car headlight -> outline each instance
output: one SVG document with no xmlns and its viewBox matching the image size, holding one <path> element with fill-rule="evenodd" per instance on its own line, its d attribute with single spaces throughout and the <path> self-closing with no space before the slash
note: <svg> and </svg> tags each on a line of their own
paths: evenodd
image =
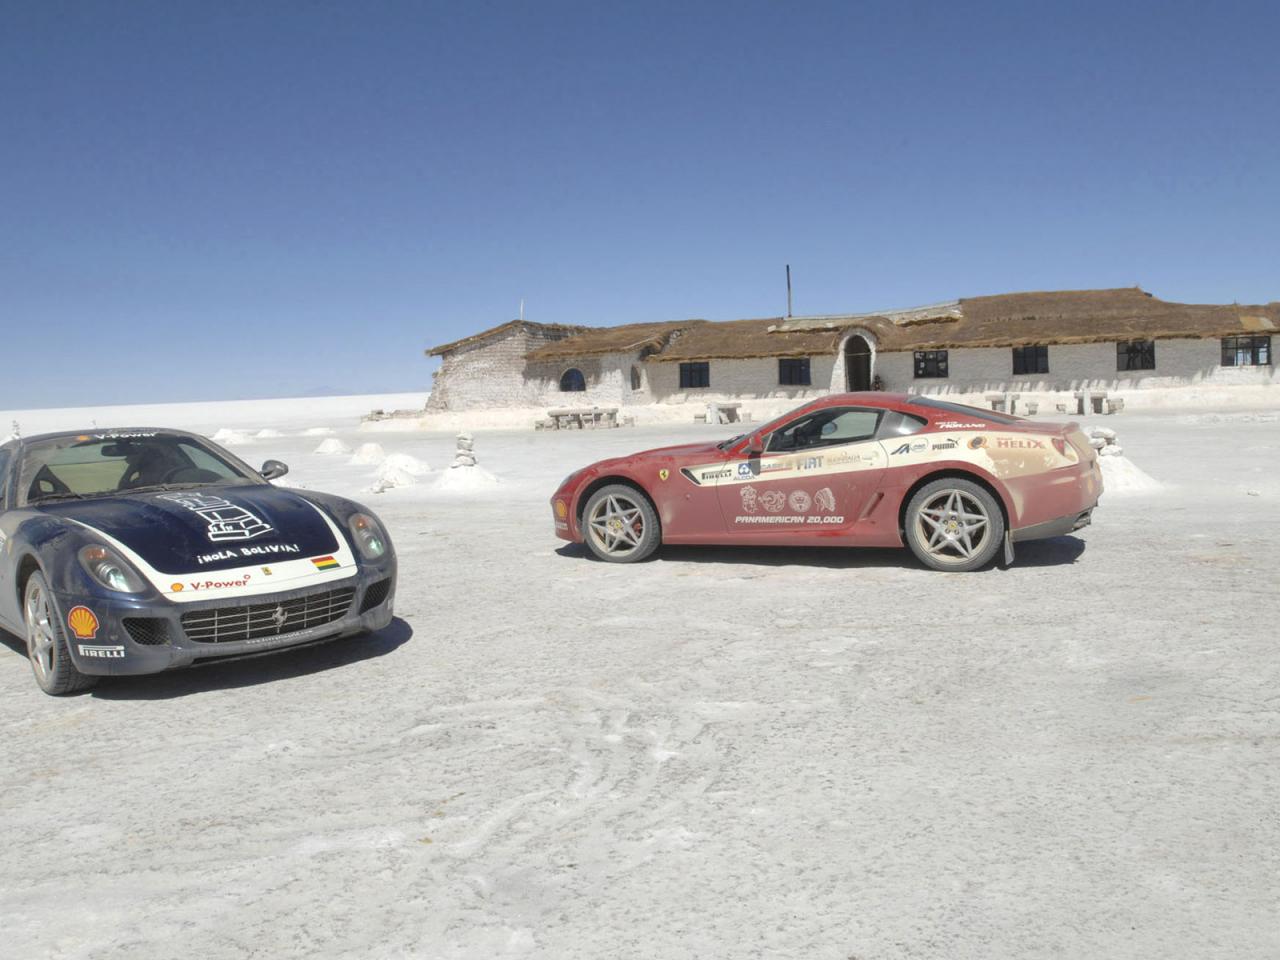
<svg viewBox="0 0 1280 960">
<path fill-rule="evenodd" d="M 367 514 L 356 513 L 349 518 L 348 523 L 353 541 L 359 551 L 366 559 L 375 560 L 382 558 L 388 551 L 388 540 L 377 521 Z"/>
<path fill-rule="evenodd" d="M 92 544 L 79 550 L 79 559 L 82 566 L 92 579 L 107 589 L 116 592 L 133 594 L 142 592 L 147 588 L 142 579 L 125 560 L 110 548 L 100 544 Z"/>
</svg>

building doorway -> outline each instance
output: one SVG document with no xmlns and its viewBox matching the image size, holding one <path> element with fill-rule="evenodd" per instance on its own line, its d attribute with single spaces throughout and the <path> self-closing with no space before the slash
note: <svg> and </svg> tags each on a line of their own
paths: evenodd
<svg viewBox="0 0 1280 960">
<path fill-rule="evenodd" d="M 870 391 L 872 383 L 872 358 L 870 345 L 862 336 L 852 335 L 845 342 L 846 389 L 851 392 Z"/>
</svg>

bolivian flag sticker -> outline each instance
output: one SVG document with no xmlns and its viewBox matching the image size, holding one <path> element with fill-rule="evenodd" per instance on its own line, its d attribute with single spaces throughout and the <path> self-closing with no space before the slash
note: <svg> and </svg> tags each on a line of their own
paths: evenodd
<svg viewBox="0 0 1280 960">
<path fill-rule="evenodd" d="M 312 558 L 312 562 L 318 570 L 325 570 L 334 569 L 340 567 L 340 563 L 332 556 L 324 556 L 326 557 Z"/>
</svg>

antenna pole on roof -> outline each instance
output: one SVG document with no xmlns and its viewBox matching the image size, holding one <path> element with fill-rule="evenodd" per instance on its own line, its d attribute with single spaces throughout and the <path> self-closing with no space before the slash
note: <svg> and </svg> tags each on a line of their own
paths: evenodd
<svg viewBox="0 0 1280 960">
<path fill-rule="evenodd" d="M 787 316 L 789 319 L 792 315 L 792 292 L 790 267 L 787 263 L 786 268 L 787 298 Z"/>
<path fill-rule="evenodd" d="M 522 297 L 520 301 L 519 314 L 519 318 L 522 323 L 524 320 L 524 300 Z"/>
</svg>

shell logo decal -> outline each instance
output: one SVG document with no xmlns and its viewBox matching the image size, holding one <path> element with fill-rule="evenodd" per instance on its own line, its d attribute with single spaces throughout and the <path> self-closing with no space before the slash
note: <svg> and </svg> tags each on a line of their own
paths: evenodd
<svg viewBox="0 0 1280 960">
<path fill-rule="evenodd" d="M 985 436 L 976 436 L 970 440 L 968 445 L 972 449 L 980 449 L 986 445 L 986 440 Z"/>
<path fill-rule="evenodd" d="M 180 592 L 184 589 L 184 585 L 179 582 L 172 583 L 170 588 L 171 592 Z"/>
<path fill-rule="evenodd" d="M 80 640 L 90 640 L 95 639 L 99 628 L 99 620 L 91 610 L 83 606 L 76 606 L 69 611 L 67 621 L 75 637 Z"/>
<path fill-rule="evenodd" d="M 556 500 L 554 506 L 556 516 L 562 519 L 567 518 L 567 507 L 563 500 Z"/>
</svg>

